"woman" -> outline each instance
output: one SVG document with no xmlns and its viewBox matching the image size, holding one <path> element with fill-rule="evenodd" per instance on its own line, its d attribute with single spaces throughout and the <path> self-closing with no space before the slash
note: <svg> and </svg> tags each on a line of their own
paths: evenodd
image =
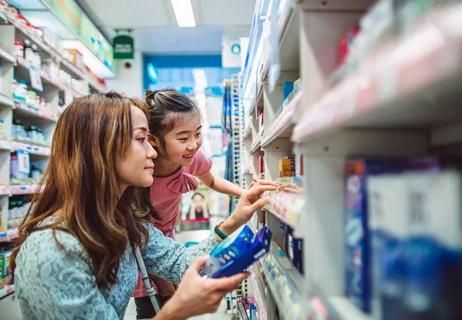
<svg viewBox="0 0 462 320">
<path fill-rule="evenodd" d="M 247 277 L 245 273 L 217 280 L 200 278 L 198 272 L 205 262 L 206 257 L 196 258 L 209 252 L 221 240 L 218 236 L 212 235 L 195 247 L 187 248 L 164 236 L 148 222 L 151 218 L 147 207 L 143 202 L 138 187 L 149 187 L 153 181 L 154 160 L 157 155 L 149 141 L 148 123 L 144 111 L 137 107 L 138 103 L 114 93 L 91 95 L 74 100 L 60 117 L 54 135 L 50 159 L 45 176 L 46 184 L 42 193 L 35 196 L 30 211 L 20 229 L 19 243 L 12 256 L 16 292 L 25 319 L 122 319 L 136 283 L 137 267 L 133 249 L 140 246 L 148 271 L 175 283 L 182 281 L 177 292 L 154 319 L 183 319 L 198 314 L 214 311 L 222 297 Z M 276 189 L 273 183 L 261 181 L 244 193 L 234 213 L 218 227 L 225 234 L 230 234 L 249 219 L 254 211 L 266 203 L 258 197 L 263 191 Z"/>
</svg>

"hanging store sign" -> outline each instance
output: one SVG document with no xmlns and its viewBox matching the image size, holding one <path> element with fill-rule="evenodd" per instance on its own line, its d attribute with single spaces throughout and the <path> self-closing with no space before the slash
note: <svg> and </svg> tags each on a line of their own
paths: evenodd
<svg viewBox="0 0 462 320">
<path fill-rule="evenodd" d="M 134 41 L 132 37 L 128 35 L 117 35 L 113 40 L 113 49 L 114 56 L 113 54 L 114 59 L 133 59 L 134 57 Z"/>
</svg>

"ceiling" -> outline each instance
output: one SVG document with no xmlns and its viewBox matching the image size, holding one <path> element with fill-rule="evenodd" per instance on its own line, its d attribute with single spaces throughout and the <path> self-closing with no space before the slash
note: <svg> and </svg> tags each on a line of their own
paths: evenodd
<svg viewBox="0 0 462 320">
<path fill-rule="evenodd" d="M 175 17 L 169 0 L 133 0 L 129 1 L 115 0 L 76 0 L 100 29 L 111 39 L 115 35 L 114 28 L 132 28 L 136 49 L 144 53 L 165 54 L 209 54 L 221 52 L 223 34 L 242 36 L 248 36 L 256 0 L 192 0 L 192 4 L 197 26 L 196 28 L 178 28 Z"/>
</svg>

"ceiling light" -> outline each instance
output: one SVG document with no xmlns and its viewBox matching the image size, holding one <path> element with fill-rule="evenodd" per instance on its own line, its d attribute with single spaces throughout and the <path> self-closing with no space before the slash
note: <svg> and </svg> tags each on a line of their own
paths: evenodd
<svg viewBox="0 0 462 320">
<path fill-rule="evenodd" d="M 170 0 L 176 17 L 177 23 L 179 27 L 194 27 L 197 25 L 196 24 L 192 7 L 191 0 Z"/>
</svg>

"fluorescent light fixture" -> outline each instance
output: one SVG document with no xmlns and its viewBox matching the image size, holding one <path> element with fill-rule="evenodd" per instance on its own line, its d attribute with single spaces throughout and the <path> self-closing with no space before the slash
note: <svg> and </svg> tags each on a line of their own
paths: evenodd
<svg viewBox="0 0 462 320">
<path fill-rule="evenodd" d="M 170 0 L 176 17 L 177 23 L 179 27 L 195 27 L 196 25 L 195 19 L 191 2 L 191 0 Z"/>
<path fill-rule="evenodd" d="M 112 70 L 108 67 L 92 52 L 79 40 L 63 40 L 62 42 L 63 48 L 68 49 L 77 49 L 82 55 L 84 64 L 91 69 L 93 73 L 95 73 L 99 77 L 107 78 L 111 78 L 115 76 Z"/>
</svg>

